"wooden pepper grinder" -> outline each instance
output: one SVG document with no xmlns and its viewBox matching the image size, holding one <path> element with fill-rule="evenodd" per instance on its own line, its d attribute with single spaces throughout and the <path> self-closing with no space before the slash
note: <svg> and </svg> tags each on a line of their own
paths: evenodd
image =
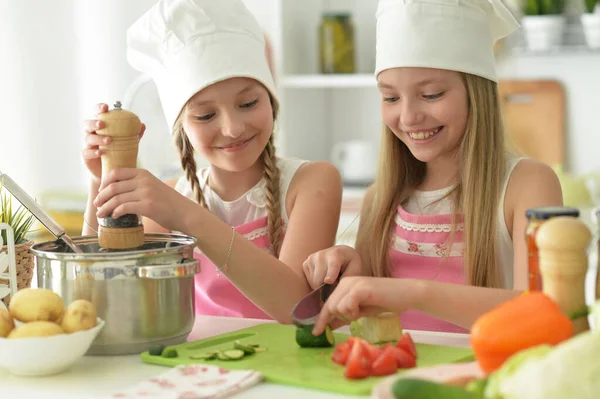
<svg viewBox="0 0 600 399">
<path fill-rule="evenodd" d="M 114 109 L 99 115 L 98 118 L 104 122 L 105 128 L 97 130 L 97 134 L 112 137 L 110 144 L 100 146 L 101 152 L 102 176 L 106 176 L 110 171 L 116 168 L 136 168 L 139 142 L 139 135 L 141 128 L 141 123 L 137 115 L 121 108 L 121 102 L 117 101 L 114 105 Z M 131 249 L 143 245 L 145 240 L 143 226 L 138 215 L 127 214 L 115 219 L 109 216 L 98 220 L 99 224 L 98 237 L 100 247 L 108 249 Z"/>
<path fill-rule="evenodd" d="M 585 223 L 574 217 L 563 216 L 550 219 L 541 226 L 537 232 L 536 243 L 539 249 L 539 262 L 543 283 L 543 292 L 554 300 L 559 306 L 563 313 L 569 316 L 586 308 L 585 295 L 585 280 L 588 267 L 588 259 L 586 250 L 591 238 L 591 234 Z M 588 317 L 577 317 L 573 322 L 575 334 L 589 330 Z"/>
</svg>

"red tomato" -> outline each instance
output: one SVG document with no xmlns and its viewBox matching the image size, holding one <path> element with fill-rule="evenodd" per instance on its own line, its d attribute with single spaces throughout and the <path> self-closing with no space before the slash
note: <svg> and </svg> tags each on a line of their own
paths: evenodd
<svg viewBox="0 0 600 399">
<path fill-rule="evenodd" d="M 369 352 L 363 342 L 359 341 L 354 341 L 349 357 L 346 363 L 346 367 L 344 375 L 348 378 L 365 378 L 369 376 L 371 372 L 372 363 Z"/>
<path fill-rule="evenodd" d="M 396 344 L 396 347 L 403 349 L 416 359 L 417 355 L 417 352 L 416 347 L 413 340 L 409 333 L 404 333 L 400 339 Z"/>
<path fill-rule="evenodd" d="M 390 347 L 393 351 L 397 362 L 398 368 L 404 369 L 407 368 L 411 368 L 416 367 L 416 360 L 410 353 L 403 349 L 396 346 Z"/>
<path fill-rule="evenodd" d="M 396 348 L 389 346 L 388 345 L 381 353 L 377 359 L 373 362 L 372 367 L 372 376 L 383 376 L 392 374 L 396 372 L 398 368 L 398 365 L 395 353 Z"/>
<path fill-rule="evenodd" d="M 350 344 L 346 342 L 342 342 L 336 346 L 335 350 L 332 356 L 332 360 L 336 363 L 341 365 L 345 365 L 349 356 L 351 349 L 351 348 Z"/>
</svg>

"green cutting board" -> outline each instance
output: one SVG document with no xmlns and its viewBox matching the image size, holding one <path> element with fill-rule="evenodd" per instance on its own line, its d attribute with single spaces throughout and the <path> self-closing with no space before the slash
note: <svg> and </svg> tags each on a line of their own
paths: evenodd
<svg viewBox="0 0 600 399">
<path fill-rule="evenodd" d="M 300 348 L 295 341 L 295 326 L 276 324 L 262 324 L 209 338 L 185 343 L 173 346 L 178 351 L 178 358 L 165 358 L 161 356 L 153 356 L 146 352 L 141 354 L 142 360 L 147 363 L 168 366 L 175 366 L 183 364 L 209 364 L 232 370 L 238 369 L 253 370 L 263 373 L 266 382 L 276 383 L 352 395 L 369 395 L 373 387 L 385 377 L 371 377 L 359 380 L 351 380 L 344 377 L 344 367 L 333 362 L 330 358 L 335 348 Z M 471 349 L 424 344 L 416 344 L 418 353 L 417 360 L 417 367 L 473 360 L 473 355 Z M 192 360 L 189 356 L 220 350 L 232 349 L 235 340 L 248 344 L 257 344 L 267 349 L 267 351 L 246 356 L 240 360 L 221 361 L 217 360 Z M 335 333 L 336 343 L 345 341 L 349 335 Z"/>
</svg>

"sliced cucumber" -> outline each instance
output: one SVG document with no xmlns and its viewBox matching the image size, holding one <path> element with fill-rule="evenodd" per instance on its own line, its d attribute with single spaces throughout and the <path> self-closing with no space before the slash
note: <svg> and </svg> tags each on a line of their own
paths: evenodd
<svg viewBox="0 0 600 399">
<path fill-rule="evenodd" d="M 226 356 L 223 351 L 219 351 L 217 354 L 217 359 L 220 360 L 232 360 Z"/>
<path fill-rule="evenodd" d="M 165 347 L 165 345 L 161 344 L 151 345 L 148 351 L 150 355 L 155 356 L 160 356 L 162 353 Z"/>
<path fill-rule="evenodd" d="M 241 359 L 245 356 L 245 352 L 243 350 L 237 349 L 232 349 L 230 350 L 226 350 L 222 352 L 227 359 L 232 360 L 237 360 Z"/>
<path fill-rule="evenodd" d="M 194 355 L 189 356 L 190 359 L 195 360 L 212 360 L 217 358 L 217 352 L 208 352 L 210 353 L 206 353 Z"/>
<path fill-rule="evenodd" d="M 256 351 L 256 349 L 254 347 L 242 344 L 238 341 L 234 342 L 234 349 L 238 349 L 243 351 L 246 355 L 254 354 Z"/>
<path fill-rule="evenodd" d="M 176 349 L 167 347 L 162 352 L 162 357 L 169 358 L 174 358 L 178 357 L 178 353 Z"/>
<path fill-rule="evenodd" d="M 254 348 L 256 353 L 261 353 L 267 351 L 267 348 L 261 347 L 256 347 Z"/>
<path fill-rule="evenodd" d="M 332 347 L 335 343 L 335 339 L 333 334 L 329 326 L 326 326 L 324 333 L 318 336 L 314 336 L 312 332 L 314 325 L 309 325 L 311 326 L 298 327 L 296 331 L 296 341 L 299 346 L 303 348 L 314 347 Z"/>
</svg>

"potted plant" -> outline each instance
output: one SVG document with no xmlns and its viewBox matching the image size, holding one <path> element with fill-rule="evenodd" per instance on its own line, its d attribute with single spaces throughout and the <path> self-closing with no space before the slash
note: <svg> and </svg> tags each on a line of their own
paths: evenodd
<svg viewBox="0 0 600 399">
<path fill-rule="evenodd" d="M 13 207 L 13 197 L 4 189 L 0 178 L 0 223 L 6 223 L 13 229 L 15 249 L 15 258 L 17 277 L 17 289 L 21 289 L 30 287 L 34 269 L 33 254 L 29 251 L 34 242 L 27 238 L 27 234 L 31 231 L 35 221 L 34 217 L 21 204 L 17 208 Z M 8 253 L 6 232 L 2 230 L 2 247 L 0 251 Z M 9 296 L 2 299 L 7 306 L 8 304 Z M 0 284 L 8 284 L 7 280 L 0 280 Z"/>
<path fill-rule="evenodd" d="M 562 45 L 566 19 L 563 13 L 565 6 L 565 0 L 526 0 L 524 7 L 524 15 L 521 21 L 525 38 L 528 48 L 532 51 L 547 51 L 558 48 Z"/>
<path fill-rule="evenodd" d="M 600 0 L 584 0 L 585 7 L 585 11 L 580 17 L 587 45 L 591 49 L 600 49 Z"/>
</svg>

